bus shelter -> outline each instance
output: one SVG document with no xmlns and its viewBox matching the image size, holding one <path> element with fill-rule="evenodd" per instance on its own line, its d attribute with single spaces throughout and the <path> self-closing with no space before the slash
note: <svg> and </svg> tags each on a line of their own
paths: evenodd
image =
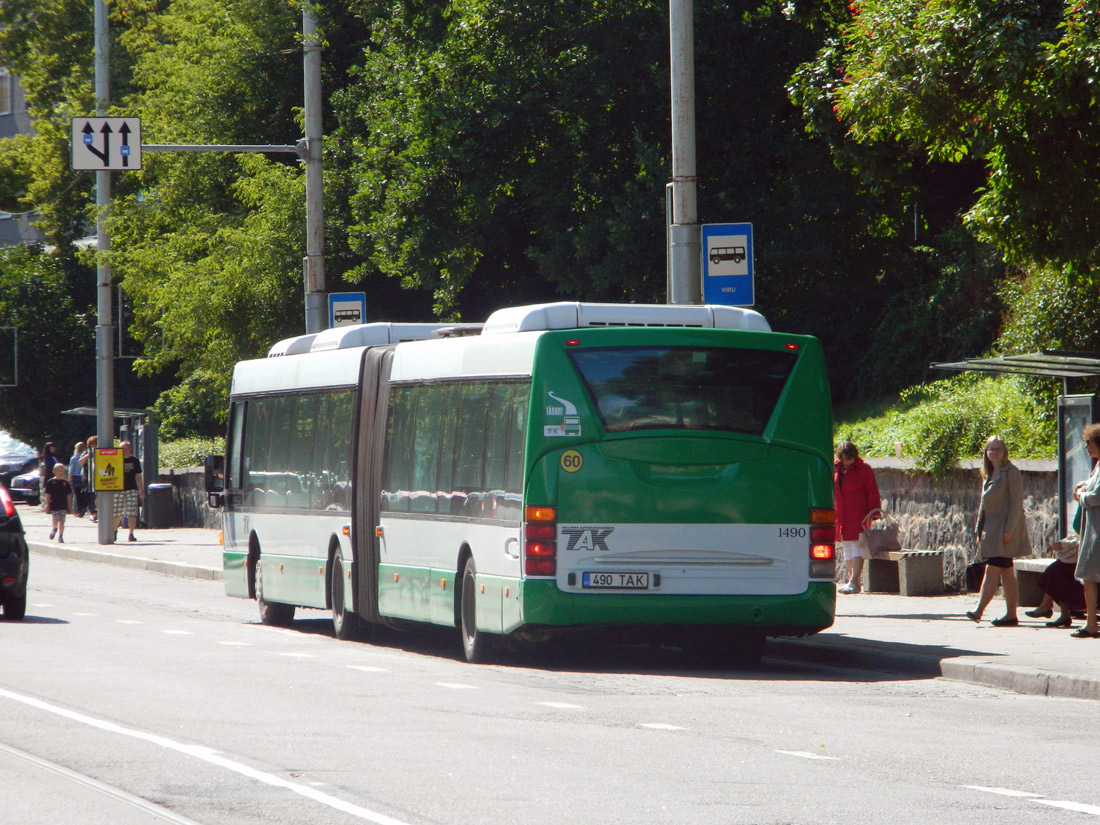
<svg viewBox="0 0 1100 825">
<path fill-rule="evenodd" d="M 1052 350 L 1043 350 L 1037 353 L 968 359 L 958 362 L 932 363 L 934 369 L 1022 375 L 1062 380 L 1062 392 L 1058 398 L 1058 457 L 1059 519 L 1059 535 L 1066 535 L 1072 522 L 1073 488 L 1092 472 L 1092 462 L 1080 437 L 1081 431 L 1087 424 L 1100 421 L 1100 395 L 1095 392 L 1096 380 L 1100 375 L 1100 354 Z M 1082 392 L 1089 387 L 1094 392 Z"/>
</svg>

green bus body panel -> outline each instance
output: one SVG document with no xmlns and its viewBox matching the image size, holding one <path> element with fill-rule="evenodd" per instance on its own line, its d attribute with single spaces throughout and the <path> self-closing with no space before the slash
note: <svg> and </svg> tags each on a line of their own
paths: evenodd
<svg viewBox="0 0 1100 825">
<path fill-rule="evenodd" d="M 245 598 L 249 597 L 247 574 L 247 552 L 241 552 L 223 551 L 223 579 L 226 593 L 230 596 Z"/>
<path fill-rule="evenodd" d="M 810 582 L 806 593 L 789 596 L 665 596 L 653 594 L 570 594 L 561 592 L 554 581 L 529 579 L 521 583 L 522 623 L 532 625 L 555 626 L 598 625 L 735 625 L 773 630 L 782 635 L 817 633 L 834 623 L 836 592 L 833 582 Z"/>
<path fill-rule="evenodd" d="M 260 562 L 263 566 L 263 587 L 265 600 L 271 602 L 318 608 L 323 609 L 327 607 L 327 564 L 318 558 L 262 554 Z"/>
<path fill-rule="evenodd" d="M 381 615 L 392 618 L 399 618 L 449 626 L 455 626 L 455 599 L 456 575 L 454 571 L 445 571 L 421 567 L 381 564 L 379 568 L 379 608 Z"/>
</svg>

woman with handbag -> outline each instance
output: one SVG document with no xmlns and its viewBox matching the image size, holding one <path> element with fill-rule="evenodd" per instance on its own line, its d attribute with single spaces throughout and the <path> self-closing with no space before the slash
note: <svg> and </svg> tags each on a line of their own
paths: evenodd
<svg viewBox="0 0 1100 825">
<path fill-rule="evenodd" d="M 967 612 L 966 617 L 977 623 L 981 621 L 983 612 L 992 600 L 999 586 L 1003 587 L 1006 604 L 1006 615 L 990 622 L 996 627 L 1017 627 L 1018 585 L 1012 558 L 1030 555 L 1032 550 L 1027 530 L 1023 507 L 1023 485 L 1021 472 L 1008 459 L 1007 446 L 999 435 L 988 437 L 983 454 L 983 464 L 981 472 L 983 484 L 976 531 L 980 558 L 987 564 L 976 611 Z"/>
<path fill-rule="evenodd" d="M 839 589 L 839 593 L 856 594 L 861 593 L 861 577 L 865 559 L 871 553 L 862 547 L 859 539 L 864 519 L 871 511 L 881 508 L 881 500 L 873 470 L 859 455 L 857 447 L 851 441 L 843 441 L 836 448 L 834 468 L 834 482 L 836 525 L 836 541 L 843 551 L 848 578 L 847 583 Z"/>
<path fill-rule="evenodd" d="M 1079 638 L 1100 638 L 1097 614 L 1098 590 L 1100 579 L 1100 462 L 1096 462 L 1088 480 L 1076 488 L 1074 496 L 1084 514 L 1081 524 L 1078 558 L 1075 574 L 1083 583 L 1086 611 L 1086 625 L 1069 635 Z M 1092 424 L 1084 428 L 1082 435 L 1089 455 L 1095 462 L 1100 456 L 1100 424 Z"/>
</svg>

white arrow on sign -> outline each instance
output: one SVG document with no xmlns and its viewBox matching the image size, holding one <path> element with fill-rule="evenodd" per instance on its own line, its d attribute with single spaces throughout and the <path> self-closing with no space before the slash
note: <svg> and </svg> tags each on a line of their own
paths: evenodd
<svg viewBox="0 0 1100 825">
<path fill-rule="evenodd" d="M 140 118 L 92 118 L 74 118 L 71 122 L 71 168 L 76 171 L 134 171 L 142 169 Z"/>
</svg>

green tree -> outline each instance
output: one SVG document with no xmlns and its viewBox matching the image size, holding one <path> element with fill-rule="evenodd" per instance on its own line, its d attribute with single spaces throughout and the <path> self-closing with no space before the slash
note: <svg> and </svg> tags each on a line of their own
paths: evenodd
<svg viewBox="0 0 1100 825">
<path fill-rule="evenodd" d="M 15 247 L 0 250 L 0 327 L 14 327 L 18 335 L 17 386 L 0 388 L 0 428 L 30 444 L 39 446 L 46 440 L 73 441 L 86 435 L 87 422 L 73 416 L 61 415 L 62 410 L 87 404 L 94 397 L 95 375 L 93 354 L 94 318 L 77 311 L 70 297 L 65 275 L 57 257 L 37 248 Z"/>
</svg>

